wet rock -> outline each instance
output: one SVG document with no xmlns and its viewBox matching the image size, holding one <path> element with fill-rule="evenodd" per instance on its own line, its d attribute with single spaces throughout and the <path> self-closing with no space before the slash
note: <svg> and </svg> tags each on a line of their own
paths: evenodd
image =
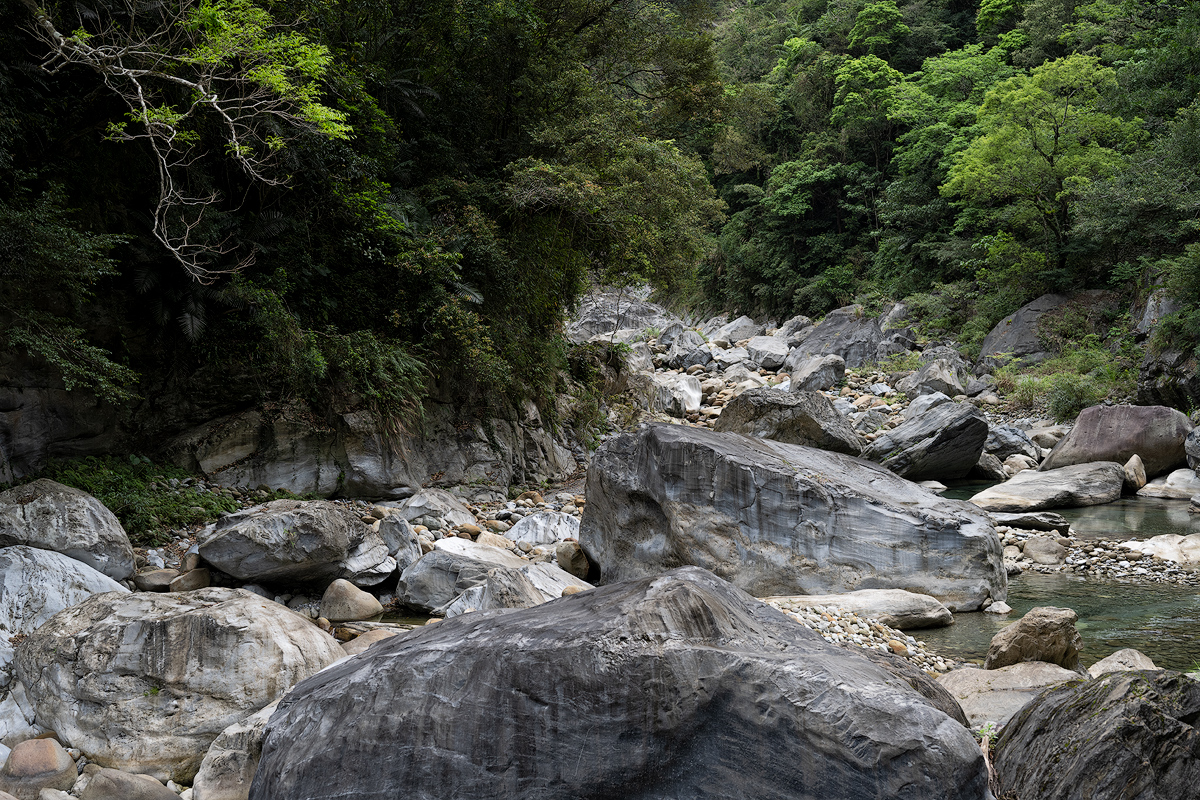
<svg viewBox="0 0 1200 800">
<path fill-rule="evenodd" d="M 1163 406 L 1101 405 L 1084 409 L 1079 415 L 1073 428 L 1054 448 L 1042 465 L 1043 470 L 1097 461 L 1111 461 L 1124 464 L 1134 453 L 1141 457 L 1148 478 L 1152 479 L 1186 464 L 1185 439 L 1193 427 L 1185 414 L 1175 409 Z"/>
<path fill-rule="evenodd" d="M 40 479 L 0 493 L 0 546 L 25 545 L 60 553 L 81 562 L 118 581 L 131 577 L 135 571 L 133 550 L 125 531 L 113 513 L 91 495 L 47 479 Z"/>
<path fill-rule="evenodd" d="M 1120 497 L 1125 478 L 1123 467 L 1115 462 L 1095 462 L 1065 467 L 1045 472 L 1026 470 L 1018 473 L 1006 482 L 989 488 L 971 497 L 969 501 L 991 512 L 1021 513 L 1048 509 L 1096 505 L 1110 502 Z"/>
<path fill-rule="evenodd" d="M 851 427 L 847 419 L 835 409 L 828 397 L 817 392 L 787 392 L 764 387 L 743 392 L 726 405 L 715 426 L 715 431 L 735 433 L 858 456 L 866 442 Z"/>
<path fill-rule="evenodd" d="M 984 668 L 989 670 L 1029 661 L 1040 661 L 1058 665 L 1070 670 L 1076 670 L 1083 641 L 1075 627 L 1077 614 L 1071 609 L 1046 606 L 1032 609 L 1019 620 L 1003 629 L 993 638 L 985 659 Z"/>
<path fill-rule="evenodd" d="M 855 653 L 826 644 L 820 637 L 699 569 L 681 569 L 659 576 L 573 595 L 536 609 L 459 617 L 377 646 L 291 691 L 270 720 L 251 800 L 306 800 L 331 796 L 548 797 L 598 798 L 622 796 L 727 798 L 801 796 L 836 798 L 893 797 L 919 786 L 925 797 L 982 796 L 987 781 L 982 757 L 969 732 L 886 668 Z M 749 762 L 739 754 L 761 750 L 774 755 Z M 430 698 L 454 695 L 456 702 L 430 704 Z M 579 758 L 581 752 L 604 752 L 605 758 Z M 522 764 L 519 783 L 511 770 Z"/>
<path fill-rule="evenodd" d="M 756 596 L 820 594 L 870 588 L 899 588 L 931 595 L 953 609 L 977 609 L 987 598 L 1004 599 L 1007 583 L 994 530 L 985 516 L 966 503 L 945 500 L 862 460 L 811 448 L 672 425 L 652 425 L 612 438 L 597 451 L 588 472 L 587 500 L 579 541 L 605 583 L 652 575 L 685 562 L 704 566 Z"/>
<path fill-rule="evenodd" d="M 996 746 L 995 766 L 1003 795 L 1050 800 L 1175 800 L 1194 796 L 1200 783 L 1200 762 L 1195 724 L 1200 712 L 1200 684 L 1176 672 L 1120 672 L 1047 690 L 1010 720 Z"/>
</svg>

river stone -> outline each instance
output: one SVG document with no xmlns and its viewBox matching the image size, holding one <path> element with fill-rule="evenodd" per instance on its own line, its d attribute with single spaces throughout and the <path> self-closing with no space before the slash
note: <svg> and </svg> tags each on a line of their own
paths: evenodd
<svg viewBox="0 0 1200 800">
<path fill-rule="evenodd" d="M 745 391 L 726 404 L 714 427 L 715 431 L 735 433 L 842 453 L 855 456 L 859 455 L 866 441 L 855 432 L 846 418 L 835 409 L 831 400 L 820 392 L 790 392 L 764 387 Z"/>
<path fill-rule="evenodd" d="M 969 501 L 988 511 L 1020 513 L 1057 508 L 1068 508 L 1104 504 L 1120 498 L 1125 477 L 1122 465 L 1112 462 L 1094 462 L 1064 467 L 1045 472 L 1026 470 L 1018 473 L 1006 482 L 989 488 L 971 497 Z"/>
<path fill-rule="evenodd" d="M 383 608 L 378 599 L 371 594 L 360 589 L 344 579 L 337 579 L 327 587 L 320 601 L 320 615 L 332 622 L 354 621 L 370 619 L 383 613 Z"/>
<path fill-rule="evenodd" d="M 710 338 L 714 340 L 720 340 L 733 344 L 759 336 L 765 332 L 765 326 L 758 323 L 748 316 L 741 316 L 718 329 Z"/>
<path fill-rule="evenodd" d="M 1002 461 L 1014 454 L 1022 454 L 1036 461 L 1040 459 L 1040 450 L 1030 439 L 1026 432 L 1014 426 L 1008 425 L 998 425 L 990 428 L 984 450 L 994 455 Z"/>
<path fill-rule="evenodd" d="M 579 521 L 576 516 L 561 512 L 541 511 L 522 518 L 508 530 L 503 533 L 504 537 L 515 542 L 527 542 L 532 545 L 553 544 L 571 538 L 577 538 L 579 531 Z"/>
<path fill-rule="evenodd" d="M 993 637 L 984 664 L 985 669 L 995 669 L 1027 661 L 1041 661 L 1058 665 L 1073 671 L 1078 667 L 1079 652 L 1083 647 L 1083 641 L 1075 627 L 1077 613 L 1071 609 L 1046 606 L 1033 608 L 1019 620 L 1007 626 Z"/>
<path fill-rule="evenodd" d="M 1115 652 L 1094 664 L 1088 668 L 1088 673 L 1093 679 L 1113 672 L 1143 670 L 1155 670 L 1159 669 L 1150 658 L 1134 648 L 1126 648 Z"/>
<path fill-rule="evenodd" d="M 976 464 L 968 474 L 967 478 L 987 481 L 1004 481 L 1008 476 L 1003 465 L 997 457 L 987 452 L 982 452 Z"/>
<path fill-rule="evenodd" d="M 1038 512 L 1015 513 L 989 512 L 991 516 L 997 524 L 1032 530 L 1055 531 L 1067 536 L 1070 526 L 1066 518 L 1059 514 L 1051 512 L 1042 511 Z"/>
<path fill-rule="evenodd" d="M 813 327 L 813 322 L 809 317 L 802 315 L 798 315 L 783 322 L 779 327 L 772 335 L 788 342 L 802 332 L 806 332 Z"/>
<path fill-rule="evenodd" d="M 793 350 L 783 368 L 790 374 L 790 390 L 794 392 L 805 391 L 822 391 L 827 390 L 845 381 L 846 361 L 839 355 L 813 356 Z"/>
<path fill-rule="evenodd" d="M 902 413 L 903 419 L 908 420 L 921 416 L 933 408 L 943 404 L 953 402 L 951 398 L 943 393 L 939 392 L 934 392 L 928 394 L 920 395 L 907 406 Z"/>
<path fill-rule="evenodd" d="M 1157 478 L 1148 482 L 1137 492 L 1137 496 L 1144 497 L 1153 497 L 1167 499 L 1188 499 L 1200 492 L 1200 478 L 1192 469 L 1180 469 L 1172 472 L 1166 476 Z"/>
<path fill-rule="evenodd" d="M 806 606 L 820 606 L 840 608 L 858 615 L 875 619 L 888 626 L 902 630 L 949 626 L 953 621 L 951 612 L 935 598 L 930 596 L 896 589 L 877 589 L 837 594 L 815 595 L 767 599 L 801 603 Z"/>
<path fill-rule="evenodd" d="M 1047 294 L 1039 297 L 1022 307 L 1016 312 L 1004 318 L 993 327 L 982 343 L 979 361 L 980 367 L 990 370 L 1014 360 L 1027 365 L 1038 363 L 1051 357 L 1038 337 L 1038 326 L 1043 315 L 1058 308 L 1071 299 L 1067 294 Z"/>
<path fill-rule="evenodd" d="M 1162 406 L 1102 405 L 1088 408 L 1081 411 L 1072 430 L 1058 442 L 1042 464 L 1043 470 L 1096 461 L 1112 461 L 1123 464 L 1135 453 L 1141 457 L 1148 478 L 1152 479 L 1186 464 L 1185 440 L 1193 427 L 1185 414 L 1175 409 Z"/>
<path fill-rule="evenodd" d="M 1053 539 L 1043 536 L 1033 536 L 1025 541 L 1022 554 L 1036 564 L 1049 565 L 1058 565 L 1064 563 L 1067 555 L 1067 549 Z"/>
<path fill-rule="evenodd" d="M 869 318 L 861 305 L 851 305 L 829 312 L 813 331 L 789 353 L 789 364 L 798 364 L 803 357 L 834 355 L 842 357 L 847 368 L 855 369 L 863 366 L 867 361 L 875 359 L 877 350 L 884 337 L 877 319 Z"/>
<path fill-rule="evenodd" d="M 950 397 L 966 394 L 966 387 L 970 379 L 970 373 L 960 359 L 939 358 L 926 363 L 921 369 L 897 383 L 896 389 L 907 396 L 910 400 L 926 394 L 940 393 Z"/>
<path fill-rule="evenodd" d="M 977 610 L 986 599 L 1005 599 L 1007 583 L 999 542 L 988 517 L 970 505 L 941 498 L 868 462 L 827 451 L 682 426 L 654 424 L 612 438 L 597 450 L 590 465 L 579 541 L 605 583 L 653 575 L 684 563 L 705 567 L 756 596 L 819 594 L 894 587 L 933 596 L 953 610 Z"/>
<path fill-rule="evenodd" d="M 1200 713 L 1200 684 L 1175 671 L 1154 672 L 1115 672 L 1090 681 L 1073 682 L 1043 692 L 1012 719 L 995 746 L 995 766 L 1003 796 L 1057 800 L 1177 800 L 1196 797 L 1200 781 L 1200 746 L 1195 725 Z"/>
<path fill-rule="evenodd" d="M 60 611 L 82 602 L 93 595 L 109 592 L 128 593 L 125 587 L 89 566 L 59 553 L 26 546 L 0 547 L 0 700 L 8 689 L 13 650 L 9 637 L 31 634 Z M 9 725 L 0 724 L 0 738 L 12 732 Z"/>
<path fill-rule="evenodd" d="M 84 772 L 87 782 L 79 796 L 81 800 L 178 800 L 178 795 L 154 778 L 143 774 L 131 774 L 113 769 L 99 768 L 94 765 L 87 765 Z"/>
<path fill-rule="evenodd" d="M 560 568 L 573 576 L 585 580 L 589 575 L 590 565 L 585 554 L 577 541 L 560 541 L 556 546 L 555 554 L 557 563 Z"/>
<path fill-rule="evenodd" d="M 238 589 L 210 588 L 182 594 L 110 593 L 94 596 L 55 615 L 17 647 L 15 670 L 36 710 L 37 721 L 101 766 L 149 774 L 159 779 L 190 782 L 210 744 L 222 730 L 277 698 L 297 682 L 339 659 L 343 654 L 338 643 L 308 620 L 271 601 Z"/>
<path fill-rule="evenodd" d="M 1178 564 L 1189 566 L 1200 565 L 1200 533 L 1187 535 L 1173 534 L 1163 534 L 1144 541 L 1129 541 L 1121 543 L 1121 547 Z"/>
<path fill-rule="evenodd" d="M 760 368 L 768 370 L 777 370 L 783 365 L 790 351 L 785 342 L 772 336 L 755 336 L 750 339 L 746 346 L 749 359 Z"/>
<path fill-rule="evenodd" d="M 976 466 L 987 436 L 988 424 L 982 412 L 967 403 L 949 403 L 936 406 L 923 415 L 908 420 L 874 440 L 863 450 L 862 457 L 875 461 L 904 478 L 916 481 L 928 479 L 951 480 L 965 477 Z"/>
<path fill-rule="evenodd" d="M 963 668 L 953 670 L 938 677 L 937 682 L 948 690 L 960 704 L 972 729 L 979 729 L 990 723 L 997 730 L 1002 729 L 1017 712 L 1046 687 L 1081 678 L 1079 674 L 1058 665 L 1037 661 L 1014 664 L 996 669 Z"/>
<path fill-rule="evenodd" d="M 421 557 L 422 553 L 418 536 L 411 523 L 400 514 L 389 514 L 380 521 L 377 531 L 385 545 L 389 554 L 396 562 L 397 571 L 402 571 Z"/>
<path fill-rule="evenodd" d="M 21 800 L 37 800 L 40 791 L 45 788 L 65 790 L 73 786 L 77 776 L 76 764 L 58 742 L 49 738 L 25 740 L 15 745 L 0 770 L 0 791 L 7 792 Z"/>
<path fill-rule="evenodd" d="M 277 500 L 225 516 L 201 533 L 198 552 L 207 563 L 240 580 L 259 582 L 327 582 L 337 578 L 346 578 L 359 585 L 374 585 L 395 571 L 395 560 L 388 555 L 388 548 L 379 534 L 363 522 L 352 507 L 328 501 Z"/>
<path fill-rule="evenodd" d="M 48 479 L 40 479 L 0 493 L 0 546 L 23 545 L 57 552 L 75 559 L 118 581 L 127 579 L 135 573 L 133 550 L 125 531 L 113 513 L 91 495 Z"/>
<path fill-rule="evenodd" d="M 534 609 L 466 615 L 390 640 L 305 682 L 287 695 L 269 722 L 250 800 L 312 800 L 337 796 L 374 800 L 399 797 L 615 798 L 747 798 L 982 797 L 987 784 L 983 758 L 969 732 L 911 687 L 946 695 L 901 660 L 889 659 L 899 674 L 851 650 L 840 648 L 702 570 L 686 567 L 666 574 L 572 595 Z"/>
<path fill-rule="evenodd" d="M 247 800 L 251 783 L 261 755 L 262 741 L 267 722 L 276 709 L 279 701 L 275 701 L 243 720 L 230 725 L 216 738 L 205 755 L 192 786 L 192 800 Z"/>
<path fill-rule="evenodd" d="M 406 500 L 399 510 L 402 517 L 410 522 L 422 517 L 437 517 L 450 527 L 475 523 L 475 517 L 459 498 L 447 491 L 439 489 L 424 489 Z"/>
<path fill-rule="evenodd" d="M 1143 462 L 1135 452 L 1123 466 L 1125 477 L 1125 481 L 1123 487 L 1123 491 L 1128 494 L 1133 494 L 1137 492 L 1147 484 L 1147 477 Z"/>
</svg>

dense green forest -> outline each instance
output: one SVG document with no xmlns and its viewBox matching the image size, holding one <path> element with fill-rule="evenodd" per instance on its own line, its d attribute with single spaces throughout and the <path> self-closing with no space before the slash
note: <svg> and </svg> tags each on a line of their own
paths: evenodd
<svg viewBox="0 0 1200 800">
<path fill-rule="evenodd" d="M 122 403 L 168 384 L 232 382 L 259 403 L 301 400 L 320 406 L 364 404 L 395 418 L 430 394 L 483 401 L 551 396 L 566 356 L 561 320 L 589 283 L 649 283 L 678 303 L 769 315 L 818 314 L 847 303 L 906 298 L 929 332 L 951 334 L 970 349 L 1002 315 L 1044 292 L 1102 287 L 1129 301 L 1163 284 L 1187 302 L 1200 295 L 1200 7 L 1186 0 L 982 0 L 776 0 L 720 6 L 698 0 L 275 0 L 1 0 L 0 16 L 0 306 L 5 344 L 53 366 L 66 381 Z M 1200 313 L 1186 304 L 1167 334 L 1200 341 Z"/>
</svg>

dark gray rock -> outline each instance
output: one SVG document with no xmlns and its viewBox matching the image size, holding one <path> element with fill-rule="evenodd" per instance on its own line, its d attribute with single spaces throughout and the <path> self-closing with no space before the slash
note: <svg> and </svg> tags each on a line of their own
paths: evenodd
<svg viewBox="0 0 1200 800">
<path fill-rule="evenodd" d="M 989 370 L 1015 359 L 1025 364 L 1034 364 L 1046 360 L 1051 356 L 1039 340 L 1038 329 L 1041 318 L 1069 301 L 1070 296 L 1062 294 L 1046 294 L 1032 301 L 996 324 L 982 343 L 979 361 L 979 367 Z"/>
<path fill-rule="evenodd" d="M 1020 454 L 1028 456 L 1036 461 L 1040 459 L 1040 450 L 1030 439 L 1027 433 L 1019 428 L 1009 425 L 999 425 L 989 429 L 984 449 L 1002 461 L 1014 454 Z M 1088 459 L 1092 460 L 1114 460 L 1112 459 Z"/>
<path fill-rule="evenodd" d="M 991 516 L 997 524 L 1033 530 L 1056 531 L 1063 535 L 1068 535 L 1070 526 L 1068 520 L 1060 514 L 1044 512 L 1015 513 L 991 512 Z"/>
<path fill-rule="evenodd" d="M 982 452 L 976 464 L 968 474 L 968 478 L 980 480 L 1003 481 L 1008 477 L 1003 465 L 999 458 L 987 452 Z"/>
<path fill-rule="evenodd" d="M 661 332 L 657 338 L 657 344 L 662 347 L 669 349 L 685 330 L 682 323 L 677 322 L 668 326 Z"/>
<path fill-rule="evenodd" d="M 1005 599 L 1007 586 L 999 542 L 987 516 L 968 504 L 941 498 L 866 461 L 811 448 L 675 425 L 650 425 L 615 437 L 597 449 L 588 473 L 586 505 L 581 523 L 580 542 L 604 583 L 642 577 L 688 563 L 704 567 L 756 596 L 838 593 L 860 589 L 897 588 L 934 596 L 953 610 L 977 610 L 987 598 Z"/>
<path fill-rule="evenodd" d="M 673 368 L 683 368 L 694 363 L 708 363 L 704 361 L 698 361 L 694 359 L 703 359 L 705 354 L 710 361 L 712 357 L 710 352 L 704 347 L 705 343 L 704 339 L 698 332 L 687 330 L 678 335 L 668 351 L 667 356 L 668 364 Z"/>
<path fill-rule="evenodd" d="M 953 402 L 952 398 L 941 392 L 935 392 L 930 394 L 921 395 L 916 398 L 906 407 L 902 413 L 903 419 L 908 420 L 921 416 L 933 408 L 940 405 Z"/>
<path fill-rule="evenodd" d="M 509 554 L 509 558 L 485 561 L 465 554 L 434 550 L 419 559 L 402 572 L 396 591 L 397 598 L 401 603 L 426 612 L 432 612 L 447 605 L 468 590 L 486 583 L 489 570 L 498 566 L 516 568 L 522 563 L 520 558 Z"/>
<path fill-rule="evenodd" d="M 718 329 L 710 338 L 717 341 L 724 341 L 733 344 L 761 335 L 765 331 L 766 326 L 756 322 L 748 316 L 741 316 Z"/>
<path fill-rule="evenodd" d="M 1123 465 L 1113 462 L 1094 462 L 1064 467 L 1044 472 L 1026 470 L 1019 472 L 1006 482 L 987 489 L 970 498 L 971 502 L 991 512 L 1023 513 L 1049 509 L 1078 507 L 1108 503 L 1120 498 L 1125 479 Z"/>
<path fill-rule="evenodd" d="M 132 546 L 120 522 L 112 512 L 91 495 L 48 479 L 41 479 L 0 492 L 0 547 L 23 545 L 60 553 L 81 562 L 118 581 L 126 579 L 133 575 L 135 568 Z"/>
<path fill-rule="evenodd" d="M 422 553 L 417 533 L 411 524 L 400 514 L 388 514 L 380 523 L 378 532 L 386 547 L 388 554 L 395 559 L 397 570 L 402 571 L 421 557 Z"/>
<path fill-rule="evenodd" d="M 834 408 L 831 399 L 817 392 L 786 392 L 766 387 L 744 391 L 725 406 L 715 425 L 715 431 L 736 433 L 788 443 L 808 446 L 855 456 L 859 455 L 866 442 L 851 427 L 848 420 Z"/>
<path fill-rule="evenodd" d="M 877 319 L 868 318 L 862 306 L 852 305 L 831 311 L 817 327 L 794 348 L 789 358 L 835 355 L 841 356 L 848 368 L 857 368 L 875 357 L 877 349 L 884 338 Z"/>
<path fill-rule="evenodd" d="M 996 745 L 995 766 L 1003 796 L 1049 800 L 1177 800 L 1200 797 L 1200 738 L 1195 727 L 1200 714 L 1200 684 L 1178 672 L 1116 672 L 1093 680 L 1072 682 L 1043 692 L 1010 721 Z"/>
<path fill-rule="evenodd" d="M 1148 335 L 1154 332 L 1163 318 L 1180 310 L 1182 306 L 1178 300 L 1169 296 L 1165 289 L 1159 289 L 1152 292 L 1148 298 L 1146 306 L 1136 328 L 1137 334 Z"/>
<path fill-rule="evenodd" d="M 308 582 L 328 583 L 337 578 L 345 578 L 358 585 L 374 585 L 395 572 L 396 562 L 388 554 L 388 548 L 378 533 L 361 521 L 352 507 L 327 501 L 303 501 L 277 500 L 227 515 L 200 534 L 199 552 L 202 559 L 223 572 L 243 581 Z"/>
<path fill-rule="evenodd" d="M 950 397 L 966 394 L 966 387 L 970 380 L 970 373 L 961 359 L 955 360 L 944 358 L 938 358 L 927 363 L 917 372 L 902 380 L 897 385 L 897 390 L 905 394 L 911 399 L 928 394 L 941 393 Z"/>
<path fill-rule="evenodd" d="M 910 419 L 876 439 L 863 452 L 863 457 L 881 464 L 897 474 L 910 480 L 951 480 L 964 477 L 976 466 L 987 436 L 988 422 L 980 410 L 966 403 L 945 403 L 934 407 L 924 414 Z"/>
<path fill-rule="evenodd" d="M 1193 426 L 1183 412 L 1163 406 L 1101 405 L 1085 409 L 1080 413 L 1072 430 L 1057 443 L 1040 468 L 1044 470 L 1096 461 L 1112 461 L 1124 464 L 1134 453 L 1141 457 L 1147 478 L 1151 479 L 1186 465 L 1185 441 Z"/>
<path fill-rule="evenodd" d="M 361 800 L 505 797 L 520 800 L 628 798 L 754 798 L 762 800 L 983 797 L 987 770 L 970 732 L 911 687 L 915 684 L 950 705 L 950 697 L 897 658 L 881 663 L 834 645 L 702 570 L 682 569 L 663 575 L 577 594 L 530 610 L 470 614 L 387 640 L 295 687 L 270 719 L 250 800 L 312 800 L 348 796 Z"/>
<path fill-rule="evenodd" d="M 783 366 L 789 353 L 789 349 L 784 341 L 772 336 L 755 336 L 750 339 L 746 346 L 750 362 L 765 370 L 776 370 Z"/>
<path fill-rule="evenodd" d="M 984 662 L 984 669 L 996 669 L 1027 661 L 1042 661 L 1073 670 L 1079 668 L 1079 655 L 1083 645 L 1082 638 L 1076 630 L 1077 613 L 1071 609 L 1046 606 L 1033 608 L 1019 620 L 1007 626 L 994 636 Z"/>
<path fill-rule="evenodd" d="M 789 355 L 782 369 L 790 374 L 790 390 L 795 391 L 821 391 L 829 389 L 845 380 L 846 361 L 839 355 L 811 356 L 794 349 Z"/>
</svg>

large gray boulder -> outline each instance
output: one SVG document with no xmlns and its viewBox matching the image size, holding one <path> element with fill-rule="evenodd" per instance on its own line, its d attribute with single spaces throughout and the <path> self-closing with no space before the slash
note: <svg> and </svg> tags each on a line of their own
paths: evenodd
<svg viewBox="0 0 1200 800">
<path fill-rule="evenodd" d="M 885 625 L 902 630 L 949 626 L 953 621 L 952 613 L 945 606 L 932 596 L 895 589 L 866 589 L 842 594 L 810 595 L 786 598 L 770 598 L 801 604 L 807 607 L 821 606 L 840 608 L 855 614 L 877 620 Z"/>
<path fill-rule="evenodd" d="M 1114 405 L 1090 407 L 1081 411 L 1072 430 L 1057 443 L 1040 468 L 1044 470 L 1097 461 L 1113 461 L 1123 464 L 1135 453 L 1141 458 L 1148 478 L 1152 479 L 1180 467 L 1186 466 L 1185 440 L 1193 427 L 1187 416 L 1181 411 L 1163 406 Z"/>
<path fill-rule="evenodd" d="M 277 700 L 244 719 L 226 728 L 214 741 L 205 755 L 192 784 L 192 800 L 247 800 L 253 778 L 261 756 L 262 741 L 268 720 L 277 708 Z"/>
<path fill-rule="evenodd" d="M 1032 442 L 1025 430 L 1009 425 L 998 425 L 989 429 L 985 447 L 986 452 L 995 456 L 1002 462 L 1010 456 L 1016 454 L 1024 455 L 1036 461 L 1040 460 L 1041 453 L 1037 445 Z M 1095 460 L 1112 460 L 1110 459 L 1091 459 Z"/>
<path fill-rule="evenodd" d="M 1067 294 L 1046 294 L 1037 298 L 997 323 L 982 342 L 979 362 L 980 368 L 991 369 L 1013 360 L 1026 364 L 1035 364 L 1050 358 L 1052 354 L 1047 352 L 1038 335 L 1039 324 L 1043 316 L 1059 308 L 1071 299 Z"/>
<path fill-rule="evenodd" d="M 581 523 L 580 542 L 605 583 L 653 575 L 685 563 L 705 567 L 756 596 L 838 593 L 869 588 L 897 588 L 934 596 L 953 610 L 977 610 L 987 598 L 1005 599 L 1007 584 L 999 543 L 989 518 L 968 504 L 943 499 L 866 461 L 822 450 L 674 425 L 649 425 L 609 440 L 595 454 L 587 476 L 587 502 Z"/>
<path fill-rule="evenodd" d="M 127 589 L 107 576 L 80 562 L 58 553 L 25 546 L 0 547 L 0 698 L 9 690 L 10 668 L 14 651 L 9 637 L 30 634 L 60 611 L 82 602 L 93 595 L 109 592 L 128 593 Z M 7 734 L 0 730 L 0 737 Z"/>
<path fill-rule="evenodd" d="M 789 359 L 807 357 L 833 355 L 841 356 L 848 368 L 857 368 L 876 357 L 877 350 L 884 337 L 878 320 L 868 317 L 861 305 L 851 305 L 829 312 L 819 325 L 792 350 Z"/>
<path fill-rule="evenodd" d="M 681 417 L 688 413 L 699 411 L 703 395 L 700 381 L 694 376 L 690 375 L 663 373 L 657 373 L 652 376 L 652 408 L 674 416 Z"/>
<path fill-rule="evenodd" d="M 953 670 L 938 677 L 938 683 L 950 692 L 960 704 L 972 728 L 979 729 L 990 723 L 996 730 L 1000 730 L 1031 700 L 1047 687 L 1081 678 L 1078 673 L 1054 664 L 1038 661 L 1014 664 L 996 669 L 983 669 L 970 667 Z"/>
<path fill-rule="evenodd" d="M 496 567 L 519 568 L 530 563 L 508 550 L 455 538 L 438 540 L 433 552 L 427 553 L 402 572 L 397 587 L 396 596 L 401 603 L 426 612 L 434 612 L 446 606 L 468 590 L 487 581 L 488 571 Z"/>
<path fill-rule="evenodd" d="M 940 392 L 950 397 L 966 394 L 966 388 L 971 378 L 970 373 L 962 361 L 945 358 L 939 358 L 926 363 L 920 370 L 900 380 L 896 386 L 897 390 L 907 395 L 912 400 L 922 395 Z"/>
<path fill-rule="evenodd" d="M 1012 719 L 995 745 L 995 766 L 1003 796 L 1057 800 L 1174 800 L 1197 797 L 1200 778 L 1196 723 L 1200 713 L 1200 683 L 1174 671 L 1154 672 L 1119 672 L 1046 690 Z"/>
<path fill-rule="evenodd" d="M 1033 608 L 1019 620 L 1007 626 L 994 636 L 984 662 L 984 669 L 997 669 L 1022 662 L 1037 661 L 1055 664 L 1069 670 L 1075 670 L 1079 665 L 1079 654 L 1083 647 L 1083 641 L 1075 626 L 1078 616 L 1072 609 L 1046 606 Z"/>
<path fill-rule="evenodd" d="M 344 654 L 336 641 L 309 620 L 273 602 L 243 590 L 212 588 L 183 593 L 108 593 L 92 597 L 55 615 L 17 647 L 15 669 L 36 711 L 37 722 L 102 766 L 149 774 L 161 780 L 190 782 L 210 745 L 222 731 L 276 699 L 298 681 L 333 663 Z"/>
<path fill-rule="evenodd" d="M 764 387 L 746 391 L 727 403 L 715 425 L 715 431 L 736 433 L 858 456 L 867 442 L 854 431 L 846 417 L 837 411 L 828 397 L 818 392 L 790 392 Z"/>
<path fill-rule="evenodd" d="M 113 513 L 91 495 L 48 479 L 40 479 L 0 493 L 0 546 L 25 545 L 61 553 L 85 564 L 118 581 L 128 579 L 135 571 L 133 550 L 125 531 Z"/>
<path fill-rule="evenodd" d="M 517 568 L 505 567 L 496 567 L 489 569 L 483 582 L 466 590 L 439 611 L 448 618 L 464 613 L 487 610 L 529 608 L 563 596 L 563 590 L 571 586 L 575 592 L 592 588 L 590 584 L 566 572 L 555 565 L 546 563 L 534 563 Z"/>
<path fill-rule="evenodd" d="M 741 316 L 717 329 L 710 338 L 715 341 L 722 341 L 732 344 L 759 336 L 764 333 L 766 326 L 756 322 L 748 316 Z"/>
<path fill-rule="evenodd" d="M 566 327 L 567 337 L 575 342 L 585 342 L 595 335 L 626 329 L 644 330 L 653 326 L 662 331 L 679 322 L 678 318 L 661 306 L 647 301 L 630 292 L 609 291 L 590 295 L 582 300 L 576 316 Z"/>
<path fill-rule="evenodd" d="M 772 336 L 757 336 L 751 338 L 746 346 L 750 361 L 762 369 L 771 370 L 777 370 L 783 365 L 789 354 L 789 349 L 784 341 Z"/>
<path fill-rule="evenodd" d="M 1119 463 L 1102 461 L 1065 467 L 1045 472 L 1026 470 L 1018 473 L 1006 482 L 989 488 L 971 497 L 970 502 L 988 511 L 1020 513 L 1049 509 L 1078 507 L 1103 504 L 1120 498 L 1125 478 L 1123 466 Z"/>
<path fill-rule="evenodd" d="M 442 521 L 448 526 L 475 523 L 475 517 L 459 498 L 447 491 L 440 489 L 426 488 L 416 493 L 401 504 L 399 511 L 403 518 L 410 522 L 423 519 L 435 518 Z"/>
<path fill-rule="evenodd" d="M 1200 477 L 1193 469 L 1178 469 L 1146 483 L 1135 493 L 1141 497 L 1152 497 L 1166 499 L 1188 499 L 1200 493 Z"/>
<path fill-rule="evenodd" d="M 879 437 L 864 449 L 862 457 L 877 462 L 908 480 L 951 480 L 965 477 L 977 463 L 987 437 L 988 423 L 981 411 L 967 403 L 943 403 L 932 408 L 926 413 L 908 420 Z"/>
<path fill-rule="evenodd" d="M 277 500 L 228 515 L 202 533 L 199 540 L 199 553 L 204 560 L 221 571 L 241 580 L 251 582 L 303 582 L 328 583 L 337 578 L 345 578 L 358 585 L 374 585 L 395 571 L 396 561 L 388 555 L 388 546 L 379 534 L 361 520 L 351 506 L 325 501 L 303 501 Z"/>
<path fill-rule="evenodd" d="M 827 390 L 842 382 L 845 378 L 846 362 L 841 356 L 833 354 L 824 356 L 813 356 L 797 351 L 792 351 L 782 368 L 790 374 L 790 390 L 795 391 L 822 391 Z"/>
<path fill-rule="evenodd" d="M 295 688 L 270 719 L 250 797 L 259 800 L 507 797 L 522 800 L 561 798 L 782 798 L 983 797 L 987 770 L 970 732 L 938 707 L 954 705 L 937 686 L 899 659 L 886 660 L 892 669 L 837 646 L 702 570 L 682 569 L 658 576 L 584 592 L 530 610 L 465 615 L 379 644 Z"/>
<path fill-rule="evenodd" d="M 399 514 L 389 514 L 382 519 L 378 526 L 378 532 L 387 549 L 388 554 L 396 561 L 396 570 L 402 571 L 421 557 L 422 553 L 418 536 L 413 526 Z"/>
</svg>

